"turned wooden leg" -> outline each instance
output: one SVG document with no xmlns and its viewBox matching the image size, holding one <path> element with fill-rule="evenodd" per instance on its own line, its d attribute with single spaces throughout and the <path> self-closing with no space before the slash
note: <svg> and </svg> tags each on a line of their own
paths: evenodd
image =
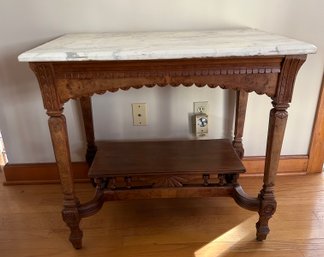
<svg viewBox="0 0 324 257">
<path fill-rule="evenodd" d="M 84 125 L 87 142 L 87 145 L 86 160 L 89 166 L 92 164 L 95 155 L 97 150 L 97 148 L 95 144 L 94 129 L 93 123 L 92 110 L 91 97 L 81 97 L 80 100 L 81 107 Z"/>
<path fill-rule="evenodd" d="M 248 93 L 242 90 L 238 91 L 237 92 L 236 109 L 235 120 L 235 124 L 234 139 L 232 144 L 238 155 L 241 159 L 243 158 L 244 154 L 244 150 L 242 141 L 244 126 L 246 111 L 248 99 Z"/>
<path fill-rule="evenodd" d="M 286 56 L 282 65 L 277 87 L 276 94 L 273 98 L 273 102 L 272 103 L 274 107 L 270 112 L 266 156 L 263 184 L 264 184 L 259 196 L 260 205 L 259 206 L 259 220 L 256 225 L 257 229 L 257 240 L 261 241 L 265 239 L 270 230 L 268 224 L 268 222 L 276 210 L 276 203 L 274 193 L 274 189 L 275 179 L 278 167 L 283 139 L 285 129 L 288 116 L 287 109 L 291 101 L 294 83 L 298 70 L 306 59 L 305 54 L 300 56 Z"/>
<path fill-rule="evenodd" d="M 62 186 L 64 197 L 64 201 L 63 203 L 64 207 L 62 211 L 63 219 L 71 230 L 70 239 L 71 242 L 76 249 L 82 248 L 82 232 L 79 227 L 80 219 L 78 208 L 80 204 L 78 199 L 76 197 L 74 191 L 73 177 L 71 171 L 71 164 L 67 130 L 65 116 L 61 113 L 50 113 L 49 124 L 53 147 Z"/>
<path fill-rule="evenodd" d="M 257 231 L 257 240 L 261 241 L 265 239 L 270 230 L 268 224 L 269 219 L 271 218 L 274 213 L 276 209 L 276 202 L 274 194 L 274 188 L 275 178 L 279 162 L 284 133 L 286 125 L 288 114 L 286 110 L 289 105 L 287 104 L 278 104 L 273 102 L 274 107 L 271 111 L 270 114 L 266 154 L 266 158 L 264 174 L 264 178 L 263 180 L 264 184 L 262 189 L 259 195 L 260 206 L 259 211 L 259 220 L 256 225 Z"/>
</svg>

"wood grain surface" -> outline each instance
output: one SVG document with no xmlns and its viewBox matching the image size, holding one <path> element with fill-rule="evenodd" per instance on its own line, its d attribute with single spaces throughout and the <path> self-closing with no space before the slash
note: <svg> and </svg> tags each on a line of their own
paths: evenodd
<svg viewBox="0 0 324 257">
<path fill-rule="evenodd" d="M 33 256 L 68 257 L 72 256 L 147 257 L 267 257 L 324 257 L 324 187 L 322 173 L 307 176 L 285 177 L 277 177 L 276 197 L 278 204 L 277 211 L 271 220 L 271 232 L 265 242 L 256 242 L 254 225 L 258 218 L 257 213 L 244 210 L 239 207 L 231 200 L 227 198 L 175 199 L 141 200 L 110 202 L 95 216 L 82 220 L 81 226 L 84 231 L 84 247 L 80 250 L 73 249 L 66 237 L 68 229 L 62 220 L 60 214 L 62 198 L 60 185 L 0 186 L 0 249 L 2 257 L 29 257 Z M 262 178 L 249 178 L 240 178 L 241 183 L 249 194 L 256 194 L 262 184 Z M 76 184 L 76 192 L 82 201 L 92 197 L 93 191 L 91 184 Z M 4 174 L 0 173 L 1 182 Z"/>
<path fill-rule="evenodd" d="M 126 142 L 98 142 L 98 151 L 89 172 L 89 177 L 97 177 L 130 175 L 180 174 L 227 173 L 245 172 L 245 169 L 234 150 L 229 140 L 223 139 L 218 140 L 166 141 Z"/>
<path fill-rule="evenodd" d="M 79 212 L 80 202 L 74 190 L 72 168 L 67 130 L 66 120 L 63 114 L 64 103 L 71 99 L 91 96 L 96 93 L 114 92 L 120 89 L 127 90 L 132 87 L 136 88 L 168 85 L 175 86 L 181 85 L 190 86 L 194 84 L 199 87 L 205 86 L 254 92 L 272 97 L 273 108 L 270 113 L 263 183 L 258 199 L 250 199 L 240 194 L 240 190 L 236 191 L 238 195 L 235 199 L 243 208 L 246 204 L 240 203 L 251 202 L 249 209 L 253 209 L 259 201 L 259 220 L 256 225 L 257 231 L 257 238 L 260 242 L 265 239 L 270 230 L 268 224 L 269 220 L 275 212 L 277 203 L 274 194 L 274 185 L 279 163 L 281 147 L 288 115 L 287 110 L 291 101 L 295 78 L 300 67 L 306 59 L 306 55 L 290 55 L 286 56 L 239 58 L 207 58 L 172 60 L 92 62 L 59 62 L 29 63 L 40 85 L 44 106 L 49 117 L 49 125 L 55 157 L 60 177 L 64 197 L 62 214 L 63 219 L 70 228 L 70 240 L 76 250 L 82 247 L 81 241 L 83 233 L 79 226 L 81 216 Z M 100 196 L 107 183 L 102 177 L 110 177 L 109 182 L 116 176 L 123 174 L 126 188 L 132 188 L 132 176 L 152 173 L 173 175 L 163 179 L 164 183 L 154 182 L 151 186 L 183 186 L 183 178 L 172 176 L 184 173 L 199 173 L 203 176 L 204 184 L 209 185 L 208 178 L 209 173 L 226 173 L 227 178 L 220 174 L 219 184 L 224 185 L 224 178 L 228 184 L 236 185 L 236 177 L 227 173 L 236 173 L 244 171 L 244 167 L 232 147 L 227 147 L 224 143 L 218 146 L 214 143 L 223 141 L 211 141 L 204 147 L 199 143 L 177 142 L 173 145 L 169 143 L 141 143 L 136 146 L 126 144 L 123 148 L 109 146 L 108 150 L 97 155 L 90 171 L 90 176 L 98 180 L 97 189 Z M 97 212 L 102 200 L 95 205 L 91 202 L 83 206 L 90 213 Z M 89 102 L 83 104 L 83 114 L 90 113 Z M 90 164 L 94 153 L 88 146 L 88 154 L 92 152 L 87 159 Z M 87 141 L 94 141 L 89 136 L 92 132 L 85 126 L 88 131 Z M 117 186 L 112 182 L 111 188 Z"/>
</svg>

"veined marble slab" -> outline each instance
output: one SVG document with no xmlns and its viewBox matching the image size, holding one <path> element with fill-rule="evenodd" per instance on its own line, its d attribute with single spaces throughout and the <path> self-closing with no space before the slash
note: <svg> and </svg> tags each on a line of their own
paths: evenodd
<svg viewBox="0 0 324 257">
<path fill-rule="evenodd" d="M 261 56 L 308 54 L 315 53 L 317 49 L 314 45 L 293 39 L 253 29 L 248 28 L 246 29 L 237 29 L 205 31 L 165 32 L 100 33 L 68 34 L 41 45 L 29 51 L 23 53 L 18 57 L 19 61 L 26 62 L 67 61 L 110 60 L 140 60 L 163 59 L 174 59 L 208 57 Z"/>
</svg>

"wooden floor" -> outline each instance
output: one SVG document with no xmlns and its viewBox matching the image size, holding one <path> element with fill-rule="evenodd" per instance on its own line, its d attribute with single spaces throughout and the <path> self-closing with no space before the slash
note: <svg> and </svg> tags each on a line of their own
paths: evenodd
<svg viewBox="0 0 324 257">
<path fill-rule="evenodd" d="M 223 198 L 152 200 L 131 201 L 106 203 L 100 213 L 82 221 L 82 226 L 84 233 L 84 248 L 80 250 L 74 250 L 67 240 L 68 230 L 61 219 L 60 213 L 61 205 L 60 185 L 22 186 L 0 186 L 0 257 L 40 256 L 57 257 L 81 256 L 134 257 L 235 257 L 253 257 L 257 256 L 268 257 L 324 257 L 324 178 L 322 174 L 317 175 L 289 177 L 279 177 L 277 183 L 277 191 L 278 209 L 271 222 L 271 231 L 266 242 L 255 242 L 255 224 L 258 214 L 241 209 L 229 198 Z M 257 194 L 261 186 L 261 178 L 253 178 L 241 178 L 241 182 L 249 193 Z M 76 189 L 82 201 L 90 198 L 94 190 L 89 184 L 79 184 Z M 2 182 L 4 174 L 0 174 Z"/>
</svg>

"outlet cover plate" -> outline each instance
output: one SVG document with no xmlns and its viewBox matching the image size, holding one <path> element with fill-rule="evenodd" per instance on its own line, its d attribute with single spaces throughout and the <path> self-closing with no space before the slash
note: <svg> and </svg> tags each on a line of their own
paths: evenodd
<svg viewBox="0 0 324 257">
<path fill-rule="evenodd" d="M 194 112 L 195 114 L 199 113 L 203 113 L 208 115 L 208 101 L 203 101 L 199 102 L 194 102 Z"/>
<path fill-rule="evenodd" d="M 147 124 L 147 108 L 146 103 L 133 103 L 132 105 L 133 123 L 134 126 L 146 126 Z"/>
</svg>

